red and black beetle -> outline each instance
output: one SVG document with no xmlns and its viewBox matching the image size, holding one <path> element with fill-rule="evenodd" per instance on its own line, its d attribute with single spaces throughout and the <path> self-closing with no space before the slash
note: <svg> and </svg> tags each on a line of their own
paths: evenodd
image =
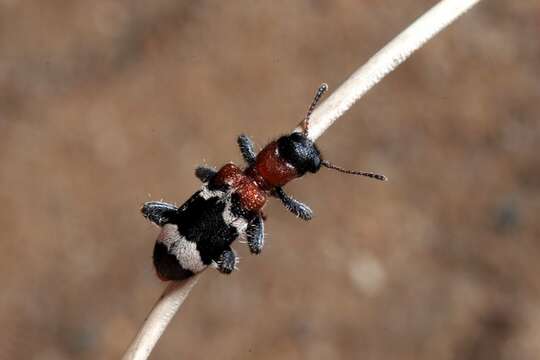
<svg viewBox="0 0 540 360">
<path fill-rule="evenodd" d="M 239 136 L 238 143 L 242 155 L 248 166 L 243 169 L 232 163 L 227 164 L 217 171 L 211 167 L 201 166 L 196 169 L 195 174 L 203 183 L 203 187 L 179 208 L 169 203 L 155 201 L 145 203 L 142 208 L 143 215 L 162 229 L 154 248 L 153 260 L 158 276 L 163 280 L 181 280 L 201 271 L 210 265 L 214 265 L 223 273 L 230 273 L 235 269 L 238 259 L 231 247 L 232 242 L 240 237 L 245 237 L 252 254 L 260 254 L 264 244 L 264 221 L 262 210 L 269 197 L 277 197 L 288 210 L 303 220 L 311 220 L 312 212 L 309 207 L 288 195 L 282 188 L 290 181 L 303 176 L 307 173 L 317 173 L 322 166 L 350 174 L 366 176 L 380 180 L 386 180 L 385 176 L 373 173 L 345 170 L 322 159 L 321 154 L 314 142 L 307 137 L 310 116 L 321 97 L 327 89 L 327 85 L 323 83 L 319 88 L 302 124 L 303 132 L 293 132 L 270 143 L 257 154 L 253 142 L 245 135 Z"/>
</svg>

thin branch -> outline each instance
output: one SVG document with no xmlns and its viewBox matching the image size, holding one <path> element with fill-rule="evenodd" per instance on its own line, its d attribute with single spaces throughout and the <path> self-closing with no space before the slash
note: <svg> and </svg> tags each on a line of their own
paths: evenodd
<svg viewBox="0 0 540 360">
<path fill-rule="evenodd" d="M 153 348 L 176 313 L 198 280 L 200 275 L 196 275 L 182 281 L 172 281 L 168 284 L 160 298 L 159 298 L 133 341 L 123 357 L 122 360 L 144 360 L 148 358 Z"/>
<path fill-rule="evenodd" d="M 314 111 L 311 117 L 308 136 L 314 141 L 360 98 L 386 75 L 404 61 L 427 41 L 474 5 L 481 0 L 442 0 L 377 53 L 363 66 L 354 73 L 325 101 Z M 169 323 L 198 280 L 198 275 L 181 282 L 171 282 L 158 300 L 132 343 L 123 358 L 125 360 L 143 360 L 147 358 Z M 300 132 L 300 127 L 295 130 Z"/>
<path fill-rule="evenodd" d="M 426 42 L 473 6 L 481 0 L 443 0 L 438 3 L 379 51 L 364 65 L 356 71 L 322 103 L 318 106 L 311 116 L 308 137 L 314 141 L 321 135 L 359 99 L 385 76 L 393 70 Z M 302 131 L 301 124 L 294 131 Z"/>
</svg>

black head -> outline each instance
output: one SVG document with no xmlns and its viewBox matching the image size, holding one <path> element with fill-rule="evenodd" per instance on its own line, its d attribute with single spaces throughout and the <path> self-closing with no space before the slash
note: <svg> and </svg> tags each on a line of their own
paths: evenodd
<svg viewBox="0 0 540 360">
<path fill-rule="evenodd" d="M 303 134 L 301 133 L 295 132 L 289 135 L 283 136 L 277 140 L 277 144 L 279 153 L 282 158 L 295 167 L 301 177 L 307 172 L 315 173 L 320 169 L 322 162 L 320 152 L 314 143 Z"/>
</svg>

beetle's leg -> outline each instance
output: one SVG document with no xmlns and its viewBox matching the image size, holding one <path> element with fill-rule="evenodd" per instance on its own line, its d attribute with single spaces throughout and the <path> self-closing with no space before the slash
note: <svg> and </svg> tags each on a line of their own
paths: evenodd
<svg viewBox="0 0 540 360">
<path fill-rule="evenodd" d="M 249 137 L 243 134 L 238 137 L 237 142 L 240 149 L 240 151 L 245 161 L 250 165 L 254 164 L 256 159 L 256 155 L 254 143 L 252 141 Z"/>
<path fill-rule="evenodd" d="M 226 249 L 220 254 L 220 255 L 218 260 L 216 261 L 218 266 L 218 270 L 222 273 L 226 274 L 230 274 L 232 271 L 236 269 L 236 266 L 238 262 L 238 258 L 232 249 L 230 247 Z"/>
<path fill-rule="evenodd" d="M 195 174 L 196 176 L 201 182 L 206 183 L 210 181 L 210 180 L 217 172 L 214 168 L 206 166 L 198 166 L 195 170 Z"/>
<path fill-rule="evenodd" d="M 149 202 L 146 202 L 141 209 L 143 216 L 160 227 L 171 221 L 177 213 L 178 208 L 173 204 L 157 201 L 153 201 Z"/>
<path fill-rule="evenodd" d="M 263 219 L 261 215 L 258 215 L 250 222 L 246 231 L 247 240 L 250 251 L 253 254 L 260 254 L 264 245 L 264 223 Z"/>
<path fill-rule="evenodd" d="M 312 219 L 313 213 L 311 209 L 305 204 L 301 202 L 286 194 L 284 190 L 280 187 L 276 187 L 273 192 L 272 195 L 280 199 L 283 205 L 292 213 L 302 219 L 307 221 Z"/>
</svg>

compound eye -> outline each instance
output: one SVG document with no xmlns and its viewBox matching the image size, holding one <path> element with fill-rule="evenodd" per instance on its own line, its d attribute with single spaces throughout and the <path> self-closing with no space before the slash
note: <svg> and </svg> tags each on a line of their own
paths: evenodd
<svg viewBox="0 0 540 360">
<path fill-rule="evenodd" d="M 320 153 L 318 153 L 316 157 L 313 157 L 313 160 L 311 168 L 309 171 L 313 173 L 315 173 L 321 168 L 322 162 L 320 155 Z"/>
</svg>

